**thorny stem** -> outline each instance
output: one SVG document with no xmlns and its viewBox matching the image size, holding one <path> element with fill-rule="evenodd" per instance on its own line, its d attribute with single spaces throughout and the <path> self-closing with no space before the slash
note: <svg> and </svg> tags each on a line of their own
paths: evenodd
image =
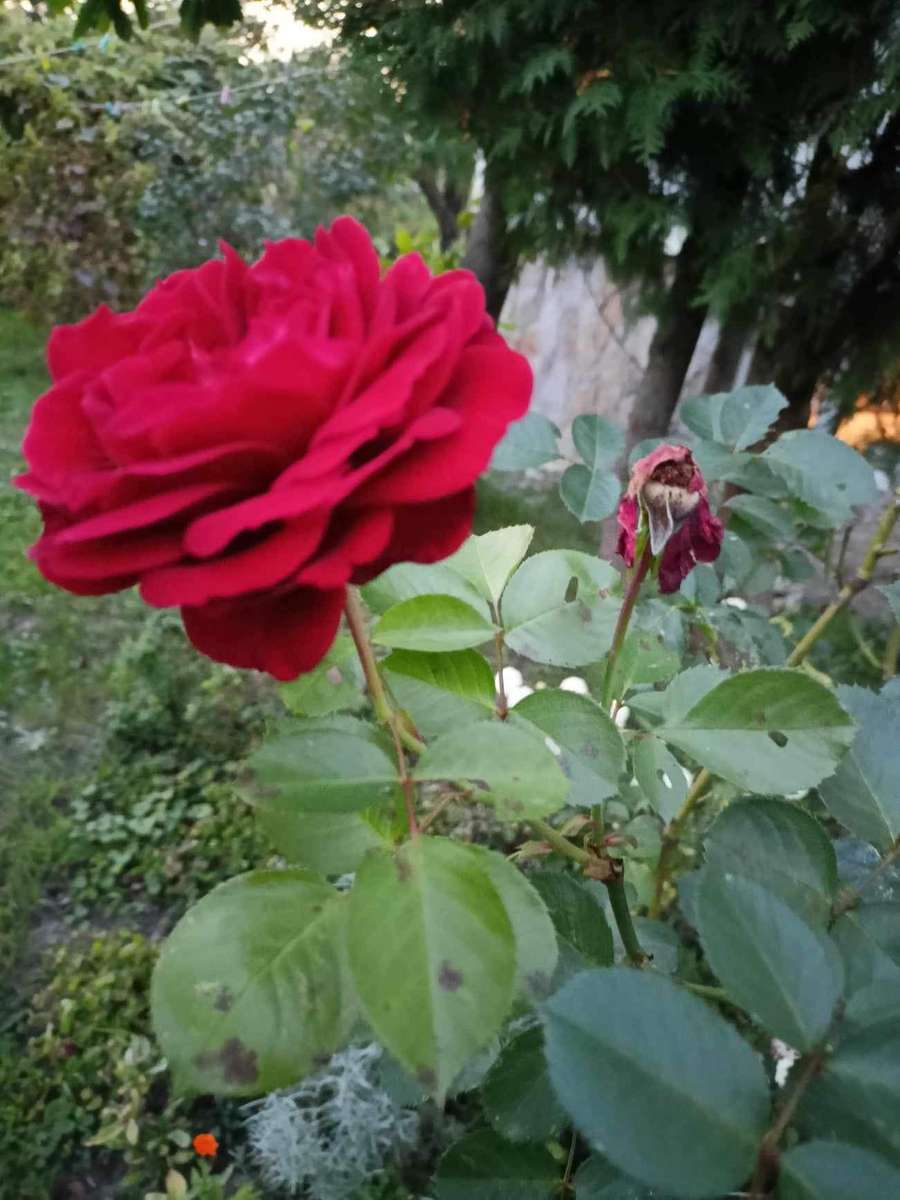
<svg viewBox="0 0 900 1200">
<path fill-rule="evenodd" d="M 626 896 L 623 870 L 620 866 L 615 874 L 605 881 L 612 911 L 629 962 L 636 967 L 642 967 L 648 963 L 648 957 L 640 945 L 633 923 Z"/>
<path fill-rule="evenodd" d="M 656 874 L 654 895 L 649 910 L 649 915 L 653 918 L 658 917 L 662 909 L 665 890 L 671 870 L 671 860 L 685 823 L 704 794 L 712 778 L 711 774 L 705 767 L 696 776 L 679 811 L 664 832 Z"/>
<path fill-rule="evenodd" d="M 748 1200 L 764 1200 L 777 1173 L 778 1157 L 778 1144 L 794 1115 L 801 1099 L 807 1088 L 823 1066 L 826 1056 L 825 1044 L 821 1043 L 802 1059 L 792 1074 L 793 1084 L 773 1124 L 761 1140 L 753 1177 L 748 1195 Z"/>
<path fill-rule="evenodd" d="M 855 907 L 859 900 L 862 892 L 866 889 L 892 866 L 900 857 L 900 839 L 897 839 L 892 848 L 884 854 L 880 862 L 865 878 L 856 888 L 849 888 L 841 892 L 834 904 L 832 910 L 832 923 L 845 912 Z"/>
<path fill-rule="evenodd" d="M 804 661 L 817 641 L 831 622 L 855 596 L 870 584 L 879 559 L 886 553 L 885 547 L 900 513 L 900 501 L 897 492 L 885 508 L 868 546 L 862 563 L 853 579 L 843 585 L 835 598 L 823 611 L 810 629 L 798 643 L 786 661 L 786 666 L 793 667 Z"/>
<path fill-rule="evenodd" d="M 389 727 L 394 743 L 397 760 L 398 774 L 403 796 L 409 833 L 412 838 L 416 838 L 419 834 L 415 808 L 415 782 L 409 775 L 405 753 L 400 740 L 396 721 L 391 720 Z"/>
<path fill-rule="evenodd" d="M 492 605 L 492 615 L 497 626 L 494 636 L 496 659 L 496 688 L 497 692 L 496 713 L 501 720 L 505 720 L 509 711 L 504 679 L 504 639 L 503 630 L 499 626 L 499 615 Z"/>
<path fill-rule="evenodd" d="M 652 554 L 648 538 L 642 554 L 631 575 L 619 614 L 607 661 L 603 687 L 603 706 L 608 712 L 615 697 L 612 694 L 615 681 L 615 669 L 641 585 L 652 563 Z"/>
</svg>

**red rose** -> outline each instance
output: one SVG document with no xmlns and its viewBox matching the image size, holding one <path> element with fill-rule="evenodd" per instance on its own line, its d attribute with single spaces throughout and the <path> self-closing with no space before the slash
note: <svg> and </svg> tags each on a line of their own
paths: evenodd
<svg viewBox="0 0 900 1200">
<path fill-rule="evenodd" d="M 23 449 L 31 469 L 16 482 L 39 500 L 45 531 L 30 553 L 48 580 L 78 594 L 102 594 L 139 584 L 142 597 L 153 606 L 180 606 L 186 632 L 199 651 L 234 666 L 260 668 L 285 681 L 314 666 L 329 648 L 340 620 L 347 583 L 364 583 L 398 561 L 434 562 L 454 552 L 471 530 L 475 482 L 506 428 L 527 410 L 532 376 L 525 358 L 510 350 L 485 313 L 482 287 L 464 270 L 433 277 L 417 254 L 404 256 L 383 276 L 369 235 L 346 216 L 317 232 L 314 244 L 293 238 L 271 244 L 252 267 L 226 246 L 223 258 L 160 281 L 132 313 L 115 314 L 103 306 L 80 324 L 55 328 L 47 349 L 53 385 L 36 404 Z"/>
<path fill-rule="evenodd" d="M 658 559 L 660 593 L 671 593 L 678 590 L 682 581 L 698 562 L 713 562 L 720 553 L 724 533 L 722 523 L 710 512 L 705 481 L 688 448 L 680 445 L 663 444 L 635 463 L 625 495 L 621 499 L 618 511 L 619 536 L 618 551 L 630 567 L 634 562 L 638 530 L 646 523 L 650 554 Z"/>
</svg>

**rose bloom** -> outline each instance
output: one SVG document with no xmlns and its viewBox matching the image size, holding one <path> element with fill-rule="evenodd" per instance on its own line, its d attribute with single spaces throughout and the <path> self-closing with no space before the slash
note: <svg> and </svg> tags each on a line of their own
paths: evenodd
<svg viewBox="0 0 900 1200">
<path fill-rule="evenodd" d="M 383 275 L 369 235 L 356 221 L 343 216 L 309 242 L 293 238 L 269 244 L 260 260 L 251 266 L 225 245 L 224 257 L 158 282 L 133 312 L 115 314 L 104 306 L 79 324 L 54 329 L 47 351 L 53 386 L 37 401 L 23 447 L 30 469 L 15 482 L 38 499 L 44 520 L 43 534 L 30 553 L 47 580 L 80 595 L 102 594 L 138 585 L 143 599 L 155 607 L 179 606 L 188 637 L 202 653 L 233 666 L 262 669 L 285 681 L 313 667 L 328 650 L 340 621 L 347 584 L 363 584 L 398 561 L 433 562 L 453 553 L 471 531 L 475 484 L 507 426 L 526 412 L 533 382 L 527 361 L 508 347 L 485 312 L 482 288 L 470 273 L 456 270 L 434 278 L 418 255 L 405 255 Z"/>
<path fill-rule="evenodd" d="M 618 511 L 619 536 L 618 551 L 629 567 L 634 564 L 637 536 L 643 522 L 647 524 L 650 555 L 658 559 L 660 593 L 671 593 L 678 590 L 683 580 L 698 562 L 713 562 L 720 553 L 724 532 L 722 524 L 710 511 L 705 481 L 688 448 L 680 445 L 663 444 L 635 463 L 625 495 L 621 499 Z"/>
<path fill-rule="evenodd" d="M 202 1157 L 215 1157 L 218 1150 L 218 1142 L 215 1136 L 211 1132 L 196 1134 L 192 1142 L 195 1152 Z"/>
</svg>

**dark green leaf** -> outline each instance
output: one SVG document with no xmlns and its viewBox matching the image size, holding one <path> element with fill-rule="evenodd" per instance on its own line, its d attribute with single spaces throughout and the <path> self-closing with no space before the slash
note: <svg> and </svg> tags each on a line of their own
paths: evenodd
<svg viewBox="0 0 900 1200">
<path fill-rule="evenodd" d="M 363 676 L 352 638 L 346 634 L 340 634 L 320 664 L 313 670 L 279 687 L 279 693 L 288 710 L 298 716 L 318 717 L 342 710 L 357 711 L 368 703 L 362 693 Z"/>
<path fill-rule="evenodd" d="M 550 420 L 535 412 L 529 412 L 526 416 L 510 425 L 506 434 L 495 450 L 490 466 L 492 470 L 517 471 L 540 466 L 559 457 L 558 442 L 560 431 Z"/>
<path fill-rule="evenodd" d="M 900 994 L 900 971 L 896 943 L 897 924 L 900 919 L 900 903 L 882 903 L 860 907 L 843 914 L 834 925 L 833 937 L 843 958 L 847 981 L 846 993 L 850 999 L 860 991 L 874 985 L 889 984 L 895 986 Z"/>
<path fill-rule="evenodd" d="M 542 689 L 526 697 L 515 706 L 514 713 L 549 736 L 559 749 L 558 762 L 571 784 L 568 804 L 589 806 L 617 793 L 619 779 L 625 763 L 624 744 L 615 724 L 602 708 L 588 697 L 556 689 Z"/>
<path fill-rule="evenodd" d="M 625 1176 L 599 1153 L 595 1153 L 582 1163 L 574 1177 L 576 1200 L 666 1200 L 660 1193 L 649 1190 Z"/>
<path fill-rule="evenodd" d="M 777 1200 L 884 1200 L 900 1196 L 900 1171 L 880 1156 L 852 1145 L 829 1141 L 814 1141 L 792 1148 L 780 1161 Z"/>
<path fill-rule="evenodd" d="M 900 735 L 900 696 L 877 694 L 860 687 L 843 686 L 836 689 L 841 704 L 858 722 L 859 728 L 849 751 L 833 775 L 820 784 L 819 793 L 830 812 L 852 833 L 871 843 L 883 852 L 889 850 L 900 833 Z"/>
<path fill-rule="evenodd" d="M 855 506 L 877 502 L 879 496 L 872 468 L 858 452 L 829 434 L 815 430 L 796 430 L 785 433 L 764 452 L 763 461 L 784 480 L 792 495 L 806 504 L 829 525 L 836 526 L 851 518 Z"/>
<path fill-rule="evenodd" d="M 582 1133 L 599 1146 L 622 1171 L 652 1187 L 657 1186 L 687 1198 L 716 1196 L 738 1187 L 750 1174 L 769 1115 L 769 1094 L 761 1061 L 735 1031 L 705 1003 L 662 976 L 621 967 L 584 972 L 568 982 L 545 1006 L 545 1032 L 550 1075 L 558 1096 Z"/>
<path fill-rule="evenodd" d="M 692 432 L 739 451 L 747 449 L 761 439 L 787 403 L 786 399 L 774 385 L 749 385 L 730 392 L 703 396 L 687 400 L 679 408 L 679 417 Z"/>
<path fill-rule="evenodd" d="M 666 823 L 672 820 L 680 809 L 687 794 L 687 781 L 680 765 L 665 745 L 657 737 L 647 736 L 637 741 L 633 748 L 632 761 L 635 776 L 643 794 L 654 809 Z"/>
<path fill-rule="evenodd" d="M 616 509 L 621 491 L 621 484 L 610 468 L 604 466 L 594 471 L 581 464 L 575 464 L 566 469 L 560 482 L 560 495 L 566 506 L 580 522 L 603 520 Z"/>
<path fill-rule="evenodd" d="M 697 899 L 698 930 L 708 962 L 731 998 L 748 1011 L 766 1030 L 801 1051 L 810 1050 L 827 1032 L 843 985 L 843 970 L 838 952 L 826 935 L 813 929 L 776 896 L 754 881 L 706 868 Z"/>
<path fill-rule="evenodd" d="M 482 1101 L 486 1115 L 494 1128 L 503 1137 L 513 1142 L 544 1141 L 560 1130 L 566 1122 L 565 1115 L 556 1098 L 549 1080 L 543 1044 L 543 1033 L 540 1027 L 532 1027 L 518 1034 L 506 1045 L 485 1079 L 482 1089 Z"/>
<path fill-rule="evenodd" d="M 563 955 L 569 959 L 569 966 L 607 966 L 612 964 L 614 955 L 612 935 L 603 909 L 588 888 L 569 874 L 559 871 L 544 870 L 531 873 L 529 879 L 542 898 L 555 928 Z"/>
<path fill-rule="evenodd" d="M 900 579 L 890 584 L 881 585 L 878 589 L 885 597 L 888 601 L 896 621 L 900 621 Z"/>
<path fill-rule="evenodd" d="M 347 899 L 301 870 L 255 871 L 222 884 L 187 912 L 167 939 L 154 972 L 152 987 L 152 1012 L 155 1031 L 180 1091 L 250 1096 L 292 1084 L 334 1052 L 349 1035 L 356 1016 L 354 995 L 343 954 L 343 929 L 348 907 Z"/>
<path fill-rule="evenodd" d="M 440 1161 L 435 1181 L 435 1200 L 550 1200 L 559 1184 L 563 1170 L 544 1147 L 518 1145 L 507 1142 L 488 1129 L 465 1135 L 451 1146 Z"/>
<path fill-rule="evenodd" d="M 360 866 L 352 893 L 347 938 L 350 965 L 362 1008 L 376 1036 L 429 1093 L 442 1097 L 459 1070 L 497 1032 L 511 1005 L 515 987 L 516 951 L 513 929 L 501 897 L 477 856 L 447 839 L 426 836 L 400 846 L 392 853 L 372 851 Z"/>
</svg>

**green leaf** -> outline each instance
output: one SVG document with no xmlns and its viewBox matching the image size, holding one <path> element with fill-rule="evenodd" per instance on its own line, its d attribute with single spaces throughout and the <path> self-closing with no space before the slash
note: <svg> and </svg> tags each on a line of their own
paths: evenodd
<svg viewBox="0 0 900 1200">
<path fill-rule="evenodd" d="M 793 517 L 787 510 L 768 498 L 742 493 L 728 499 L 728 511 L 739 517 L 754 530 L 771 539 L 795 542 L 797 533 Z"/>
<path fill-rule="evenodd" d="M 478 857 L 448 839 L 424 836 L 398 847 L 393 853 L 374 851 L 361 863 L 351 897 L 347 936 L 350 965 L 362 1008 L 376 1036 L 429 1093 L 442 1097 L 460 1068 L 497 1032 L 510 1007 L 515 986 L 516 950 L 513 929 L 501 897 Z"/>
<path fill-rule="evenodd" d="M 449 595 L 469 605 L 485 620 L 489 620 L 489 610 L 478 590 L 450 566 L 446 560 L 441 563 L 427 565 L 403 563 L 392 567 L 361 589 L 367 605 L 376 613 L 383 613 L 396 604 L 420 596 Z"/>
<path fill-rule="evenodd" d="M 769 1092 L 761 1061 L 730 1025 L 703 1002 L 663 976 L 621 967 L 584 972 L 571 980 L 545 1005 L 545 1033 L 550 1075 L 558 1096 L 581 1132 L 627 1174 L 647 1184 L 690 1198 L 718 1195 L 738 1187 L 750 1174 L 769 1115 Z M 585 1069 L 586 1064 L 603 1064 L 603 1069 Z"/>
<path fill-rule="evenodd" d="M 289 683 L 280 685 L 278 690 L 282 700 L 290 712 L 298 716 L 318 717 L 342 710 L 359 710 L 367 704 L 363 693 L 364 679 L 352 638 L 347 634 L 340 634 L 319 666 Z"/>
<path fill-rule="evenodd" d="M 369 849 L 388 845 L 386 838 L 377 831 L 366 815 L 353 812 L 315 812 L 282 810 L 257 807 L 257 819 L 270 838 L 275 848 L 288 862 L 304 866 L 323 875 L 340 875 L 355 871 Z"/>
<path fill-rule="evenodd" d="M 900 920 L 900 904 L 889 903 L 862 906 L 843 914 L 834 925 L 832 934 L 843 959 L 847 982 L 846 994 L 850 999 L 867 988 L 882 985 L 892 985 L 900 996 L 900 963 L 895 941 L 897 925 Z"/>
<path fill-rule="evenodd" d="M 575 1174 L 574 1181 L 577 1200 L 666 1200 L 658 1192 L 650 1191 L 622 1174 L 603 1155 L 595 1153 L 583 1162 Z"/>
<path fill-rule="evenodd" d="M 687 794 L 687 781 L 680 765 L 664 744 L 655 737 L 649 736 L 639 739 L 633 748 L 632 763 L 636 779 L 646 798 L 665 823 L 670 822 L 679 811 Z"/>
<path fill-rule="evenodd" d="M 745 450 L 761 439 L 779 414 L 787 405 L 787 400 L 774 385 L 750 385 L 725 393 L 719 393 L 686 400 L 679 409 L 679 417 L 692 432 L 738 451 Z"/>
<path fill-rule="evenodd" d="M 895 620 L 900 621 L 900 579 L 892 583 L 879 586 L 878 589 L 885 597 L 888 601 L 892 610 Z"/>
<path fill-rule="evenodd" d="M 285 734 L 263 744 L 248 760 L 257 785 L 252 798 L 257 807 L 284 814 L 302 811 L 347 812 L 398 803 L 401 796 L 395 763 L 377 731 L 362 721 L 345 717 L 300 723 L 294 733 Z"/>
<path fill-rule="evenodd" d="M 392 694 L 401 707 L 409 712 L 417 728 L 425 738 L 436 738 L 447 729 L 493 718 L 496 699 L 494 680 L 490 666 L 481 653 L 471 649 L 444 653 L 428 653 L 400 650 L 392 652 L 382 663 Z"/>
<path fill-rule="evenodd" d="M 836 1051 L 826 1062 L 823 1070 L 814 1080 L 801 1103 L 801 1119 L 804 1126 L 815 1131 L 817 1136 L 852 1143 L 883 1155 L 896 1165 L 900 1165 L 900 1025 L 894 1018 L 886 1022 L 870 1026 L 841 1039 Z"/>
<path fill-rule="evenodd" d="M 533 538 L 534 528 L 529 525 L 518 525 L 470 537 L 458 551 L 447 563 L 476 588 L 482 597 L 497 608 L 507 582 L 524 557 Z"/>
<path fill-rule="evenodd" d="M 574 419 L 571 431 L 576 450 L 586 465 L 593 470 L 602 467 L 613 468 L 622 455 L 625 447 L 625 437 L 622 428 L 602 417 L 591 414 L 581 414 Z"/>
<path fill-rule="evenodd" d="M 698 931 L 709 964 L 732 999 L 742 1006 L 768 1031 L 803 1052 L 810 1049 L 826 1034 L 843 987 L 843 971 L 839 954 L 826 935 L 813 929 L 772 893 L 751 880 L 706 869 L 697 898 Z"/>
<path fill-rule="evenodd" d="M 480 865 L 490 878 L 500 897 L 512 926 L 516 949 L 516 992 L 530 1002 L 543 1000 L 549 992 L 558 957 L 556 930 L 541 896 L 520 869 L 496 852 L 477 845 L 468 845 L 467 850 L 478 859 Z"/>
<path fill-rule="evenodd" d="M 485 1114 L 498 1134 L 513 1142 L 544 1141 L 559 1132 L 567 1120 L 551 1086 L 544 1054 L 543 1033 L 541 1027 L 532 1027 L 516 1035 L 505 1047 L 484 1081 L 481 1096 Z"/>
<path fill-rule="evenodd" d="M 793 803 L 771 798 L 756 798 L 733 802 L 713 823 L 705 842 L 705 859 L 708 867 L 721 873 L 737 875 L 763 885 L 810 923 L 824 927 L 830 918 L 833 899 L 837 888 L 837 867 L 833 845 L 820 823 Z"/>
<path fill-rule="evenodd" d="M 860 454 L 849 446 L 828 434 L 814 430 L 796 430 L 785 433 L 765 451 L 761 460 L 783 479 L 791 494 L 814 510 L 828 525 L 835 526 L 852 518 L 854 506 L 877 502 L 879 496 L 872 468 Z"/>
<path fill-rule="evenodd" d="M 559 457 L 558 442 L 560 431 L 552 422 L 538 413 L 530 412 L 521 419 L 511 424 L 504 437 L 495 449 L 490 465 L 491 470 L 508 471 L 517 471 L 541 466 Z"/>
<path fill-rule="evenodd" d="M 580 968 L 584 966 L 607 966 L 613 964 L 614 954 L 612 935 L 604 911 L 590 890 L 569 874 L 561 871 L 545 870 L 531 873 L 529 878 L 532 885 L 542 898 L 555 928 L 563 958 L 568 959 L 568 965 Z"/>
<path fill-rule="evenodd" d="M 900 789 L 897 785 L 900 773 L 900 695 L 877 694 L 861 687 L 843 686 L 836 689 L 841 704 L 858 722 L 859 728 L 848 753 L 832 776 L 820 784 L 819 793 L 828 810 L 852 833 L 869 842 L 883 852 L 889 850 L 900 833 Z"/>
<path fill-rule="evenodd" d="M 506 1142 L 489 1129 L 468 1134 L 451 1146 L 440 1161 L 434 1185 L 436 1200 L 513 1200 L 551 1200 L 562 1176 L 562 1168 L 544 1147 L 532 1145 L 524 1146 Z"/>
<path fill-rule="evenodd" d="M 494 625 L 466 602 L 449 595 L 423 595 L 403 601 L 389 609 L 374 626 L 371 636 L 375 643 L 394 648 L 423 651 L 454 651 L 476 646 L 493 639 Z"/>
<path fill-rule="evenodd" d="M 617 574 L 609 564 L 581 552 L 570 550 L 549 550 L 531 557 L 520 566 L 508 584 L 503 601 L 503 619 L 507 642 L 513 650 L 537 661 L 565 667 L 579 667 L 598 660 L 610 644 L 621 604 L 604 595 L 618 580 Z"/>
<path fill-rule="evenodd" d="M 877 1155 L 849 1144 L 830 1141 L 812 1141 L 789 1150 L 780 1160 L 777 1194 L 778 1200 L 851 1200 L 887 1200 L 891 1197 L 900 1197 L 900 1172 L 889 1162 Z"/>
<path fill-rule="evenodd" d="M 657 682 L 672 678 L 681 664 L 680 655 L 666 643 L 661 632 L 647 629 L 632 629 L 624 639 L 615 667 L 611 684 L 611 695 L 622 699 L 633 685 Z"/>
<path fill-rule="evenodd" d="M 502 819 L 517 821 L 549 815 L 559 810 L 565 802 L 569 785 L 553 754 L 532 735 L 507 723 L 478 724 L 453 730 L 436 739 L 422 755 L 413 772 L 414 778 L 420 781 L 468 779 L 476 784 L 475 798 L 493 803 Z"/>
<path fill-rule="evenodd" d="M 611 469 L 605 466 L 594 471 L 581 464 L 576 464 L 567 468 L 560 481 L 559 489 L 561 498 L 566 506 L 580 522 L 604 520 L 616 509 L 621 491 L 621 484 Z"/>
<path fill-rule="evenodd" d="M 558 763 L 570 782 L 568 804 L 589 806 L 617 793 L 618 781 L 625 764 L 624 744 L 615 724 L 602 708 L 588 697 L 556 689 L 545 689 L 533 693 L 519 702 L 513 710 L 515 717 L 523 719 L 549 736 L 559 749 Z"/>
<path fill-rule="evenodd" d="M 783 795 L 816 785 L 838 762 L 854 734 L 854 724 L 828 689 L 800 670 L 762 668 L 733 676 L 714 687 L 683 717 L 664 726 L 658 733 L 668 742 L 677 746 L 709 770 L 746 791 Z"/>
<path fill-rule="evenodd" d="M 666 723 L 676 724 L 714 687 L 728 677 L 728 672 L 711 665 L 700 665 L 681 672 L 668 684 L 664 691 L 640 692 L 629 698 L 629 705 L 639 712 L 662 718 Z"/>
<path fill-rule="evenodd" d="M 343 928 L 349 903 L 331 887 L 299 870 L 253 871 L 222 884 L 187 912 L 167 939 L 153 974 L 151 1003 L 154 1029 L 180 1091 L 223 1095 L 254 1095 L 289 1085 L 314 1069 L 323 1056 L 329 1057 L 349 1036 L 357 1011 L 343 953 Z"/>
</svg>

